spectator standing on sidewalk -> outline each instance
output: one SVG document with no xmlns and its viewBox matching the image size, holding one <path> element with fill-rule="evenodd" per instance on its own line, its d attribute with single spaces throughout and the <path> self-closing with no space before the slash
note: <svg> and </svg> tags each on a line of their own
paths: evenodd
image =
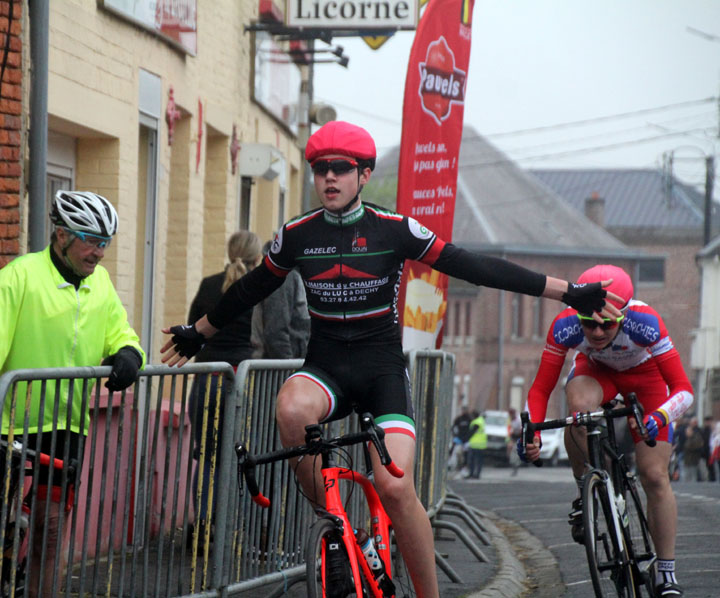
<svg viewBox="0 0 720 598">
<path fill-rule="evenodd" d="M 105 385 L 112 392 L 122 391 L 134 383 L 146 359 L 137 335 L 129 325 L 126 312 L 105 268 L 99 265 L 118 228 L 117 211 L 106 198 L 91 192 L 58 191 L 53 200 L 50 219 L 54 227 L 50 244 L 44 250 L 18 257 L 0 271 L 0 374 L 17 369 L 90 366 L 112 365 L 112 371 Z M 89 404 L 83 409 L 83 394 L 76 389 L 72 403 L 68 406 L 69 380 L 50 381 L 45 385 L 44 412 L 40 413 L 41 389 L 39 383 L 32 386 L 27 421 L 22 416 L 26 411 L 26 385 L 19 383 L 16 410 L 11 414 L 11 401 L 5 400 L 2 418 L 2 434 L 5 438 L 12 429 L 16 438 L 28 433 L 27 447 L 49 454 L 55 442 L 55 458 L 62 458 L 67 449 L 73 458 L 78 455 L 89 426 Z M 61 496 L 62 472 L 55 470 L 50 479 L 50 470 L 43 465 L 39 469 L 39 484 L 34 510 L 33 545 L 29 548 L 27 577 L 29 597 L 49 596 L 53 587 L 61 587 L 67 563 L 69 508 L 67 496 Z M 59 564 L 57 577 L 53 564 L 59 551 Z M 54 417 L 56 396 L 59 400 L 57 421 Z M 40 569 L 44 552 L 45 568 Z"/>
<path fill-rule="evenodd" d="M 520 439 L 522 435 L 522 423 L 518 411 L 514 408 L 509 408 L 508 440 L 508 459 L 512 469 L 512 476 L 516 475 L 521 462 L 520 458 L 515 449 L 518 439 Z"/>
<path fill-rule="evenodd" d="M 713 430 L 710 441 L 710 455 L 709 464 L 711 469 L 714 473 L 714 480 L 720 482 L 720 421 L 716 421 L 714 424 Z"/>
<path fill-rule="evenodd" d="M 455 469 L 459 471 L 468 465 L 467 461 L 467 451 L 469 451 L 467 444 L 470 438 L 470 424 L 473 418 L 471 417 L 468 406 L 464 404 L 461 407 L 461 413 L 455 419 L 452 426 L 453 444 L 453 453 L 457 452 L 456 465 Z"/>
<path fill-rule="evenodd" d="M 703 452 L 703 439 L 702 432 L 698 426 L 698 421 L 697 417 L 692 417 L 685 431 L 684 454 L 684 476 L 683 481 L 699 481 L 699 464 L 702 458 Z"/>
<path fill-rule="evenodd" d="M 703 426 L 701 430 L 703 437 L 703 453 L 701 461 L 699 465 L 700 475 L 700 481 L 715 481 L 715 474 L 714 469 L 710 467 L 711 445 L 711 438 L 713 430 L 713 417 L 708 415 L 703 418 Z"/>
<path fill-rule="evenodd" d="M 197 374 L 190 391 L 189 412 L 193 421 L 194 437 L 193 457 L 198 461 L 193 480 L 193 498 L 197 525 L 199 529 L 200 538 L 206 538 L 214 510 L 209 503 L 210 487 L 218 488 L 221 436 L 225 399 L 232 381 L 223 379 L 218 393 L 218 388 L 221 378 L 218 374 Z M 214 308 L 226 289 L 242 276 L 257 266 L 262 258 L 262 244 L 257 234 L 241 229 L 230 237 L 227 244 L 228 263 L 224 270 L 203 279 L 190 307 L 188 322 L 192 325 L 207 312 Z M 251 326 L 252 310 L 240 314 L 222 330 L 207 341 L 195 357 L 195 362 L 226 361 L 236 370 L 239 363 L 252 357 Z M 215 480 L 210 476 L 213 457 L 215 460 Z M 219 408 L 217 429 L 214 424 L 215 414 Z"/>
<path fill-rule="evenodd" d="M 487 447 L 487 434 L 485 428 L 485 418 L 475 410 L 471 415 L 473 418 L 470 424 L 470 437 L 468 442 L 469 448 L 469 463 L 468 465 L 469 473 L 464 477 L 478 480 L 481 476 L 484 458 L 484 452 Z"/>
<path fill-rule="evenodd" d="M 252 343 L 256 349 L 253 358 L 276 359 L 296 359 L 305 357 L 310 334 L 310 317 L 308 312 L 306 295 L 302 278 L 297 270 L 292 270 L 288 275 L 284 284 L 254 307 L 252 318 Z M 263 256 L 267 255 L 273 242 L 269 241 L 263 247 Z"/>
</svg>

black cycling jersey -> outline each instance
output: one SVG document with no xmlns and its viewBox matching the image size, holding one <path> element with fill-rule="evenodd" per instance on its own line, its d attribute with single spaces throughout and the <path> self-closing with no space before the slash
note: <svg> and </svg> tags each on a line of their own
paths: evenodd
<svg viewBox="0 0 720 598">
<path fill-rule="evenodd" d="M 263 263 L 232 285 L 215 308 L 208 315 L 209 322 L 219 329 L 241 311 L 250 308 L 278 287 L 293 268 L 298 269 L 304 281 L 312 324 L 312 338 L 346 341 L 396 341 L 400 339 L 397 302 L 402 270 L 406 259 L 418 260 L 446 274 L 480 285 L 539 296 L 545 288 L 545 276 L 498 258 L 473 254 L 444 241 L 412 218 L 391 212 L 374 205 L 361 202 L 357 208 L 341 217 L 332 214 L 322 208 L 316 209 L 286 223 L 276 237 Z"/>
</svg>

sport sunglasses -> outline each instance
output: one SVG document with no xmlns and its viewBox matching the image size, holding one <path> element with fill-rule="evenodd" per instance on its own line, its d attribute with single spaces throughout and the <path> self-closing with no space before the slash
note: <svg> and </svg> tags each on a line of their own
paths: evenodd
<svg viewBox="0 0 720 598">
<path fill-rule="evenodd" d="M 112 237 L 106 237 L 80 231 L 77 231 L 69 229 L 64 229 L 69 233 L 79 239 L 84 243 L 95 248 L 104 249 L 109 246 L 112 240 Z"/>
<path fill-rule="evenodd" d="M 604 318 L 602 323 L 598 322 L 591 317 L 578 314 L 578 317 L 582 326 L 591 330 L 601 326 L 601 329 L 606 331 L 614 328 L 626 317 L 622 315 L 614 319 Z"/>
<path fill-rule="evenodd" d="M 358 167 L 358 162 L 351 159 L 319 159 L 312 162 L 311 167 L 314 174 L 324 176 L 331 170 L 337 175 L 347 174 Z"/>
</svg>

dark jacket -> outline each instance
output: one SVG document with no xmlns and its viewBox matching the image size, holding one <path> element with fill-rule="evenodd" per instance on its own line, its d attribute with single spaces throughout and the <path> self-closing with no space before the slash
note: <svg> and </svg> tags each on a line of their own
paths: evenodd
<svg viewBox="0 0 720 598">
<path fill-rule="evenodd" d="M 225 361 L 236 367 L 242 361 L 252 357 L 253 348 L 251 342 L 251 326 L 252 310 L 246 310 L 210 338 L 195 358 L 196 362 Z M 226 272 L 220 272 L 203 279 L 190 308 L 188 323 L 194 323 L 215 306 L 222 295 L 222 286 Z"/>
<path fill-rule="evenodd" d="M 310 334 L 310 319 L 304 287 L 300 274 L 294 269 L 286 278 L 282 286 L 261 302 L 255 306 L 252 321 L 253 343 L 259 350 L 255 357 L 270 359 L 281 359 L 304 358 Z"/>
</svg>

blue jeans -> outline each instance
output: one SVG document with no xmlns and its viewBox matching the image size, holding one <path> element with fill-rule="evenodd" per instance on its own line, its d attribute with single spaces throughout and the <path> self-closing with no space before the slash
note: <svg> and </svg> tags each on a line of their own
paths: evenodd
<svg viewBox="0 0 720 598">
<path fill-rule="evenodd" d="M 469 476 L 475 478 L 480 478 L 481 473 L 483 465 L 484 453 L 484 449 L 470 448 L 469 461 Z"/>
</svg>

